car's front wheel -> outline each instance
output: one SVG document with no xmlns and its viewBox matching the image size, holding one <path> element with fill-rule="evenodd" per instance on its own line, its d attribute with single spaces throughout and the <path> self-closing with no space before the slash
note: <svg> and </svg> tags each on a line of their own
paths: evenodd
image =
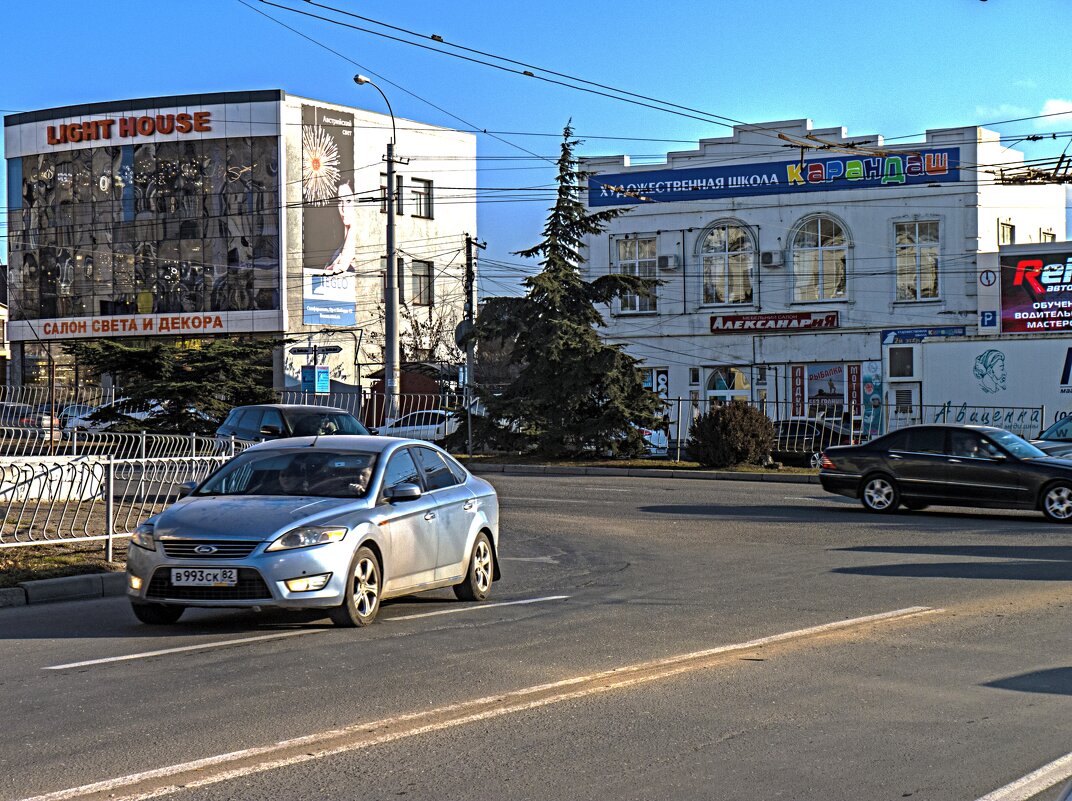
<svg viewBox="0 0 1072 801">
<path fill-rule="evenodd" d="M 349 569 L 343 603 L 331 609 L 329 614 L 335 625 L 342 627 L 351 627 L 366 626 L 372 623 L 379 611 L 382 582 L 380 564 L 373 551 L 365 546 L 361 546 L 356 552 Z"/>
<path fill-rule="evenodd" d="M 494 575 L 494 553 L 487 537 L 482 531 L 477 537 L 471 554 L 465 579 L 453 588 L 457 598 L 464 601 L 485 601 L 489 595 Z"/>
<path fill-rule="evenodd" d="M 183 614 L 185 607 L 178 605 L 170 605 L 150 603 L 131 602 L 132 611 L 140 622 L 151 625 L 170 625 L 176 623 Z"/>
<path fill-rule="evenodd" d="M 1072 522 L 1072 483 L 1058 482 L 1047 487 L 1041 499 L 1041 508 L 1046 518 L 1053 522 L 1067 523 Z"/>
<path fill-rule="evenodd" d="M 862 488 L 860 498 L 863 505 L 868 511 L 879 513 L 892 513 L 896 511 L 900 502 L 900 494 L 893 479 L 889 476 L 882 474 L 867 477 Z"/>
</svg>

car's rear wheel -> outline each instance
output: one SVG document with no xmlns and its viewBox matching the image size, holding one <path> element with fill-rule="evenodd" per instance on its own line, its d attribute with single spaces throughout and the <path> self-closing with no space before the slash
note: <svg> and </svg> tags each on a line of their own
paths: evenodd
<svg viewBox="0 0 1072 801">
<path fill-rule="evenodd" d="M 863 506 L 869 511 L 879 513 L 892 513 L 896 511 L 900 502 L 900 494 L 892 477 L 884 474 L 871 475 L 865 480 L 860 497 Z"/>
<path fill-rule="evenodd" d="M 453 588 L 457 598 L 464 601 L 485 601 L 489 595 L 494 575 L 494 554 L 487 536 L 482 531 L 477 537 L 471 554 L 465 579 Z"/>
<path fill-rule="evenodd" d="M 170 605 L 150 603 L 132 602 L 131 606 L 133 612 L 140 622 L 151 625 L 170 625 L 176 623 L 183 614 L 185 607 L 180 605 Z"/>
<path fill-rule="evenodd" d="M 351 627 L 366 626 L 372 623 L 379 611 L 382 582 L 380 563 L 373 551 L 365 546 L 361 546 L 356 552 L 348 571 L 347 582 L 343 603 L 328 612 L 334 624 L 341 627 Z"/>
<path fill-rule="evenodd" d="M 823 455 L 822 452 L 815 452 L 810 455 L 809 460 L 809 466 L 816 469 L 820 468 L 822 463 L 822 459 Z"/>
<path fill-rule="evenodd" d="M 1041 508 L 1045 516 L 1052 522 L 1068 523 L 1072 521 L 1072 483 L 1058 482 L 1047 487 L 1043 494 L 1041 501 Z"/>
</svg>

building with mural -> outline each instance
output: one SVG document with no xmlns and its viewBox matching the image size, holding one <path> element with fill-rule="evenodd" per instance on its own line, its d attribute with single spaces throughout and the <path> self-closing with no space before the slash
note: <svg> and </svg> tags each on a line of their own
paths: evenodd
<svg viewBox="0 0 1072 801">
<path fill-rule="evenodd" d="M 974 127 L 929 130 L 918 139 L 887 141 L 878 136 L 849 137 L 842 128 L 814 129 L 806 119 L 735 126 L 731 136 L 701 140 L 695 150 L 669 153 L 663 163 L 632 164 L 626 155 L 584 159 L 583 168 L 592 172 L 586 197 L 589 209 L 627 208 L 602 234 L 586 238 L 587 279 L 615 271 L 658 280 L 655 291 L 626 297 L 606 309 L 606 336 L 642 361 L 654 386 L 670 398 L 690 398 L 697 407 L 737 398 L 763 405 L 773 418 L 832 414 L 864 419 L 872 408 L 897 402 L 890 393 L 888 361 L 890 346 L 981 333 L 995 307 L 981 297 L 981 257 L 995 259 L 1000 245 L 1051 242 L 1065 239 L 1066 198 L 1063 186 L 1002 184 L 996 164 L 1007 169 L 1023 161 L 1023 155 L 1002 145 L 996 132 Z M 920 382 L 903 381 L 897 386 L 906 405 L 920 405 Z"/>
<path fill-rule="evenodd" d="M 8 115 L 3 122 L 7 183 L 11 380 L 19 384 L 44 381 L 50 357 L 63 384 L 83 380 L 62 347 L 65 340 L 113 337 L 135 344 L 167 338 L 192 346 L 216 336 L 291 338 L 278 357 L 276 381 L 278 387 L 297 385 L 302 364 L 328 364 L 334 384 L 352 386 L 382 366 L 386 203 L 383 158 L 393 129 L 390 116 L 267 90 L 112 101 Z M 400 158 L 394 195 L 404 359 L 440 359 L 439 342 L 422 341 L 433 320 L 450 333 L 461 314 L 464 236 L 477 233 L 472 189 L 475 185 L 475 136 L 399 118 L 395 153 Z"/>
</svg>

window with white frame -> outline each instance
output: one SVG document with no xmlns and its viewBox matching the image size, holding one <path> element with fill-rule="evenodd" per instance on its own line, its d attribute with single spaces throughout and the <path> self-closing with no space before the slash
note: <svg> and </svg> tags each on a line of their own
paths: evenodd
<svg viewBox="0 0 1072 801">
<path fill-rule="evenodd" d="M 1039 242 L 1047 243 L 1056 241 L 1056 236 L 1054 231 L 1047 229 L 1040 229 L 1039 238 Z"/>
<path fill-rule="evenodd" d="M 895 222 L 896 270 L 896 301 L 918 301 L 939 298 L 938 278 L 940 237 L 938 221 Z"/>
<path fill-rule="evenodd" d="M 999 245 L 1010 245 L 1015 243 L 1015 225 L 1010 222 L 1003 222 L 999 221 L 998 242 Z"/>
<path fill-rule="evenodd" d="M 656 241 L 655 237 L 617 239 L 617 258 L 615 268 L 618 273 L 647 279 L 655 279 L 657 275 Z M 658 310 L 654 286 L 648 291 L 623 294 L 619 300 L 619 312 L 650 312 Z"/>
<path fill-rule="evenodd" d="M 431 180 L 412 179 L 410 192 L 413 209 L 412 215 L 416 217 L 428 218 L 429 219 L 433 218 L 433 184 Z"/>
<path fill-rule="evenodd" d="M 434 262 L 413 260 L 412 264 L 413 288 L 411 304 L 421 306 L 432 306 L 434 301 Z"/>
<path fill-rule="evenodd" d="M 847 282 L 848 240 L 844 227 L 833 218 L 823 215 L 816 215 L 804 221 L 795 232 L 792 242 L 792 264 L 794 283 L 794 301 L 799 302 L 813 302 L 845 299 Z"/>
<path fill-rule="evenodd" d="M 703 304 L 738 304 L 751 303 L 753 296 L 752 280 L 755 261 L 755 249 L 752 237 L 745 227 L 731 223 L 717 224 L 707 232 L 701 247 L 701 254 L 703 273 Z"/>
</svg>

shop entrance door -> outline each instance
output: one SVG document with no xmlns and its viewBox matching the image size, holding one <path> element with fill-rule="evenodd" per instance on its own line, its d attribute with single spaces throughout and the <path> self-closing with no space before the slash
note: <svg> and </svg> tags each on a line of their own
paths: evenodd
<svg viewBox="0 0 1072 801">
<path fill-rule="evenodd" d="M 716 367 L 710 369 L 706 387 L 707 408 L 711 408 L 724 405 L 735 400 L 747 402 L 750 400 L 751 388 L 747 368 L 729 367 Z"/>
</svg>

